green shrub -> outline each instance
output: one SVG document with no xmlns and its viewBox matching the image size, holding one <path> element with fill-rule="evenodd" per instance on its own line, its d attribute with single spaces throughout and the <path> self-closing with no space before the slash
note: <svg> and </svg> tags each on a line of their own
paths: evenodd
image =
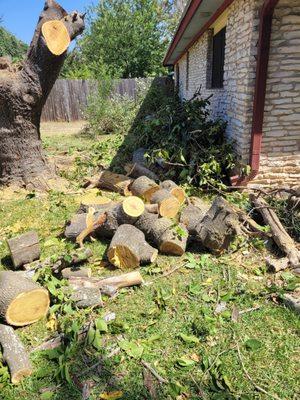
<svg viewBox="0 0 300 400">
<path fill-rule="evenodd" d="M 150 163 L 160 158 L 167 167 L 166 178 L 171 178 L 181 183 L 186 183 L 201 187 L 217 188 L 222 187 L 230 171 L 235 165 L 235 157 L 232 144 L 225 141 L 224 136 L 226 123 L 219 119 L 214 121 L 210 118 L 209 107 L 209 99 L 203 99 L 195 95 L 192 100 L 181 102 L 177 96 L 167 98 L 168 100 L 151 115 L 143 116 L 136 125 L 134 129 L 136 138 L 136 147 L 142 146 L 148 149 L 148 155 Z"/>
</svg>

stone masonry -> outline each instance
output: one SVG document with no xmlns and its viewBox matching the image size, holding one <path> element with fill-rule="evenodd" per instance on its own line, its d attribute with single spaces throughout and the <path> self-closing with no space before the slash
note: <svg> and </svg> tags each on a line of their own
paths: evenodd
<svg viewBox="0 0 300 400">
<path fill-rule="evenodd" d="M 226 30 L 226 40 L 224 74 L 224 87 L 220 89 L 211 89 L 209 80 L 210 74 L 210 56 L 212 36 L 212 30 L 208 30 L 189 50 L 189 75 L 187 81 L 187 53 L 179 61 L 179 91 L 182 98 L 188 99 L 192 97 L 197 89 L 201 86 L 201 96 L 206 97 L 212 95 L 211 102 L 211 110 L 213 118 L 221 117 L 228 121 L 227 134 L 228 139 L 234 141 L 236 150 L 240 156 L 243 163 L 248 164 L 251 133 L 258 33 L 258 16 L 263 0 L 236 0 L 229 6 L 228 18 Z M 300 0 L 280 0 L 275 10 L 271 41 L 270 60 L 268 75 L 260 173 L 254 183 L 267 184 L 290 184 L 299 183 L 300 179 Z"/>
</svg>

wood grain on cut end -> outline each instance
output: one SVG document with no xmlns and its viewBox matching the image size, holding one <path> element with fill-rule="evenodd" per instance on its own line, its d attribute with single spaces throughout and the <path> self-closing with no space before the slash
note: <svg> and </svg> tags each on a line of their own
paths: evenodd
<svg viewBox="0 0 300 400">
<path fill-rule="evenodd" d="M 23 326 L 31 324 L 38 321 L 46 315 L 48 311 L 50 303 L 49 295 L 47 291 L 43 289 L 36 289 L 29 292 L 19 294 L 10 304 L 7 309 L 6 316 L 6 321 L 10 324 L 16 326 Z"/>
<path fill-rule="evenodd" d="M 138 257 L 133 253 L 131 249 L 124 245 L 117 245 L 115 246 L 110 248 L 108 252 L 108 258 L 111 263 L 117 267 L 121 269 L 133 269 L 138 267 L 140 263 L 140 261 Z"/>
<path fill-rule="evenodd" d="M 58 56 L 64 53 L 68 48 L 70 44 L 71 40 L 67 29 L 63 22 L 58 20 L 53 20 L 45 22 L 42 26 L 42 33 L 45 39 L 48 48 L 54 55 Z"/>
<path fill-rule="evenodd" d="M 145 209 L 145 206 L 143 201 L 138 197 L 134 196 L 130 196 L 123 201 L 122 206 L 125 213 L 130 216 L 134 217 L 138 217 L 142 215 Z"/>
<path fill-rule="evenodd" d="M 180 208 L 180 204 L 176 197 L 175 197 L 168 191 L 164 189 L 160 189 L 160 190 L 155 192 L 152 196 L 151 199 L 151 203 L 154 204 L 158 204 L 158 210 L 160 215 L 164 217 L 173 218 L 178 214 Z"/>
</svg>

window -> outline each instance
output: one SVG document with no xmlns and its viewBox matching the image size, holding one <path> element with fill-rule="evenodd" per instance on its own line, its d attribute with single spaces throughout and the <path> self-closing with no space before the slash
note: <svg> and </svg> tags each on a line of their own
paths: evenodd
<svg viewBox="0 0 300 400">
<path fill-rule="evenodd" d="M 186 91 L 190 90 L 189 89 L 189 52 L 188 50 L 186 57 Z"/>
<path fill-rule="evenodd" d="M 226 26 L 215 35 L 213 36 L 212 67 L 212 71 L 211 88 L 223 88 L 224 70 L 225 50 L 226 30 Z"/>
</svg>

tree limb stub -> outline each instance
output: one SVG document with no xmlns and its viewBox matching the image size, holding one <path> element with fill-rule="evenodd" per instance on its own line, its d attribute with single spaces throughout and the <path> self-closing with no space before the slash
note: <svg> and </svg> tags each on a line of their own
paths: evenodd
<svg viewBox="0 0 300 400">
<path fill-rule="evenodd" d="M 32 367 L 30 362 L 29 357 L 24 347 L 19 338 L 12 327 L 0 324 L 0 343 L 2 348 L 3 358 L 8 365 L 11 377 L 11 381 L 14 385 L 20 383 L 23 378 L 32 375 Z"/>
<path fill-rule="evenodd" d="M 263 218 L 265 223 L 270 226 L 273 235 L 273 239 L 277 245 L 287 256 L 289 263 L 292 268 L 298 268 L 300 265 L 300 253 L 296 246 L 294 241 L 287 232 L 283 226 L 275 212 L 270 208 L 268 203 L 263 199 L 254 195 L 255 194 L 250 194 L 250 198 L 255 207 L 258 209 Z"/>
</svg>

